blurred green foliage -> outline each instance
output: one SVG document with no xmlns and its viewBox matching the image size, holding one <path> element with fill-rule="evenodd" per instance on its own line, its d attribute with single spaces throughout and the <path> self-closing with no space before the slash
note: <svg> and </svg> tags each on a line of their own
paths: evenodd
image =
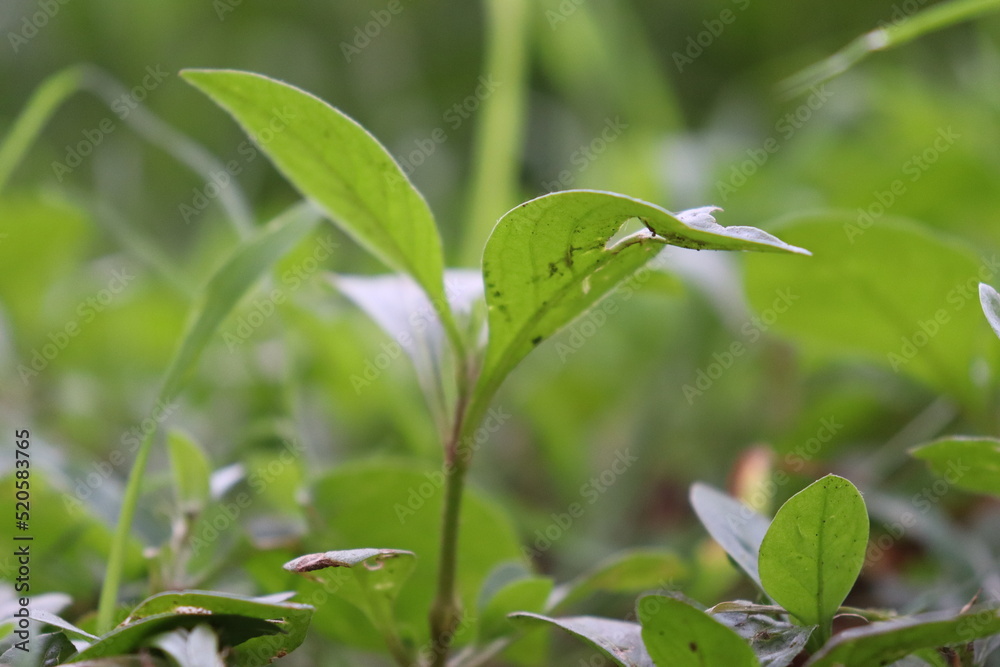
<svg viewBox="0 0 1000 667">
<path fill-rule="evenodd" d="M 528 547 L 539 570 L 565 581 L 626 546 L 672 547 L 704 575 L 728 568 L 707 546 L 687 503 L 687 485 L 701 479 L 762 500 L 765 513 L 828 469 L 850 478 L 867 496 L 875 530 L 893 525 L 899 498 L 924 522 L 866 568 L 849 603 L 926 608 L 963 604 L 979 586 L 936 561 L 942 530 L 966 542 L 971 571 L 983 576 L 982 554 L 1000 549 L 996 502 L 933 485 L 937 480 L 906 448 L 948 433 L 997 434 L 997 345 L 974 299 L 949 299 L 952 290 L 973 280 L 1000 284 L 995 268 L 1000 244 L 1000 18 L 994 16 L 946 30 L 885 53 L 800 97 L 781 99 L 775 84 L 917 2 L 794 3 L 543 0 L 529 4 L 523 151 L 516 202 L 555 189 L 586 187 L 627 193 L 675 210 L 710 204 L 725 206 L 719 222 L 760 226 L 814 252 L 814 258 L 671 253 L 666 266 L 684 283 L 651 281 L 601 326 L 583 319 L 540 347 L 502 390 L 496 402 L 510 416 L 477 454 L 471 482 L 495 528 L 482 539 L 492 546 L 461 576 L 470 605 L 491 567 Z M 137 432 L 141 434 L 196 292 L 233 248 L 238 236 L 207 181 L 137 135 L 127 122 L 134 100 L 229 164 L 259 226 L 297 200 L 297 195 L 229 118 L 176 75 L 184 67 L 234 68 L 265 73 L 309 90 L 364 124 L 405 165 L 434 212 L 454 267 L 472 221 L 464 219 L 480 100 L 471 109 L 484 72 L 484 18 L 481 3 L 405 0 L 387 24 L 369 27 L 388 5 L 381 0 L 348 3 L 179 0 L 164 3 L 66 2 L 30 40 L 16 40 L 41 4 L 12 0 L 0 6 L 0 137 L 44 78 L 70 65 L 91 62 L 117 78 L 134 96 L 111 107 L 77 94 L 58 110 L 0 195 L 0 424 L 32 430 L 39 507 L 55 515 L 67 494 L 85 503 L 73 537 L 54 532 L 42 551 L 35 592 L 68 591 L 80 613 L 93 607 Z M 202 522 L 240 508 L 220 540 L 192 558 L 189 584 L 257 595 L 293 586 L 279 564 L 299 552 L 372 546 L 412 549 L 430 573 L 436 540 L 422 532 L 397 543 L 356 543 L 411 487 L 441 458 L 434 428 L 405 355 L 387 353 L 389 338 L 322 279 L 322 270 L 367 274 L 382 270 L 334 227 L 324 225 L 298 246 L 219 328 L 180 403 L 165 417 L 202 443 L 215 470 L 231 465 L 236 485 L 220 492 Z M 168 540 L 173 512 L 166 449 L 156 447 L 136 522 L 126 593 L 135 600 L 148 593 L 138 547 Z M 701 578 L 696 595 L 708 601 L 750 590 L 721 575 Z M 744 452 L 759 443 L 772 447 L 784 484 L 767 467 L 755 477 Z M 608 595 L 580 608 L 623 617 L 632 598 Z M 609 484 L 599 481 L 624 449 L 640 461 Z M 545 533 L 574 502 L 586 510 L 554 539 Z M 361 475 L 370 458 L 403 457 L 406 467 Z M 262 302 L 272 285 L 282 286 L 289 298 L 264 317 Z M 321 611 L 315 625 L 334 638 L 349 632 Z M 268 469 L 290 442 L 299 443 L 289 465 Z M 788 288 L 796 294 L 784 317 L 773 300 Z M 438 511 L 424 507 L 420 531 L 436 528 Z M 82 143 L 94 144 L 77 167 L 63 170 Z M 909 339 L 914 360 L 892 364 Z M 936 335 L 920 327 L 944 310 Z M 330 650 L 312 636 L 300 652 Z M 359 644 L 371 649 L 374 634 L 361 631 Z M 351 379 L 375 375 L 364 389 Z M 333 249 L 318 263 L 317 247 Z"/>
</svg>

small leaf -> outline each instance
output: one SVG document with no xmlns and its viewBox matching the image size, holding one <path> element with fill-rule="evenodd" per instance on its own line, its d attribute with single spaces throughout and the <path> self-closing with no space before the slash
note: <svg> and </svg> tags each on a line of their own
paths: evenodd
<svg viewBox="0 0 1000 667">
<path fill-rule="evenodd" d="M 803 650 L 816 626 L 799 626 L 761 614 L 750 614 L 739 612 L 712 613 L 712 618 L 729 627 L 750 644 L 762 667 L 787 667 Z"/>
<path fill-rule="evenodd" d="M 976 639 L 1000 633 L 1000 617 L 996 608 L 981 608 L 964 613 L 946 612 L 935 612 L 875 623 L 839 633 L 806 663 L 807 667 L 836 667 L 840 665 L 888 665 L 899 659 L 923 649 L 934 649 L 945 646 L 969 643 Z"/>
<path fill-rule="evenodd" d="M 179 667 L 225 667 L 224 663 L 219 655 L 218 638 L 208 624 L 200 624 L 189 630 L 180 628 L 155 637 L 150 640 L 150 645 L 157 647 L 169 655 L 178 663 Z"/>
<path fill-rule="evenodd" d="M 231 114 L 252 137 L 289 181 L 303 194 L 322 206 L 328 216 L 368 250 L 393 269 L 411 275 L 438 305 L 445 304 L 442 245 L 430 208 L 385 148 L 357 122 L 313 95 L 285 83 L 255 73 L 215 70 L 187 70 L 181 75 Z"/>
<path fill-rule="evenodd" d="M 642 626 L 642 637 L 646 647 L 655 664 L 661 667 L 699 667 L 703 666 L 754 667 L 760 664 L 749 645 L 735 632 L 705 613 L 675 598 L 654 595 L 641 598 L 638 603 L 638 613 Z"/>
<path fill-rule="evenodd" d="M 953 436 L 940 439 L 917 447 L 910 450 L 911 455 L 926 462 L 933 471 L 951 484 L 970 491 L 1000 496 L 1000 440 L 993 438 L 984 438 Z"/>
<path fill-rule="evenodd" d="M 285 564 L 285 569 L 325 582 L 324 588 L 347 600 L 363 612 L 380 631 L 392 631 L 396 626 L 394 607 L 400 590 L 415 568 L 416 558 L 413 552 L 401 550 L 368 548 L 310 554 L 295 559 Z M 322 574 L 312 574 L 323 570 Z"/>
<path fill-rule="evenodd" d="M 990 285 L 983 283 L 979 283 L 979 292 L 982 309 L 990 325 L 999 338 L 1000 336 L 1000 293 Z"/>
<path fill-rule="evenodd" d="M 619 194 L 585 190 L 571 190 L 545 195 L 519 205 L 501 217 L 487 243 L 483 258 L 483 273 L 488 307 L 489 341 L 477 392 L 481 401 L 492 394 L 509 372 L 539 343 L 546 339 L 592 306 L 668 244 L 697 249 L 748 250 L 810 254 L 753 227 L 721 227 L 710 214 L 717 208 L 707 207 L 675 215 L 657 206 Z M 635 217 L 647 227 L 608 246 L 623 223 Z"/>
<path fill-rule="evenodd" d="M 761 544 L 759 566 L 761 581 L 767 594 L 806 625 L 819 625 L 827 636 L 833 616 L 852 588 L 863 564 L 869 531 L 869 521 L 864 502 L 859 492 L 847 479 L 834 475 L 827 475 L 790 498 L 778 511 Z"/>
<path fill-rule="evenodd" d="M 633 549 L 615 555 L 592 570 L 571 581 L 561 585 L 554 591 L 547 607 L 549 612 L 569 606 L 598 591 L 627 594 L 632 594 L 655 589 L 662 590 L 676 586 L 678 580 L 687 577 L 687 568 L 679 556 L 670 550 Z"/>
<path fill-rule="evenodd" d="M 617 665 L 621 667 L 653 667 L 654 664 L 643 644 L 641 626 L 635 623 L 610 619 L 586 616 L 555 618 L 529 613 L 514 613 L 509 617 L 529 623 L 543 623 L 556 626 L 582 639 L 599 650 Z"/>
<path fill-rule="evenodd" d="M 430 641 L 427 614 L 436 594 L 436 575 L 440 550 L 440 524 L 445 488 L 443 471 L 414 459 L 376 460 L 339 465 L 315 481 L 310 490 L 314 512 L 325 519 L 322 529 L 309 533 L 306 544 L 318 550 L 325 544 L 387 544 L 419 554 L 413 575 L 400 592 L 395 605 L 395 614 L 401 628 L 413 633 L 413 644 L 420 646 Z M 456 578 L 463 608 L 470 611 L 477 608 L 477 595 L 488 575 L 499 563 L 515 560 L 525 564 L 520 541 L 509 518 L 498 506 L 485 500 L 473 488 L 464 494 Z M 345 600 L 328 594 L 314 583 L 303 580 L 298 588 L 308 602 L 314 594 L 322 602 L 312 626 L 340 644 L 384 651 L 384 639 L 372 629 L 364 614 Z M 456 642 L 468 641 L 474 636 L 476 619 L 470 613 Z"/>
<path fill-rule="evenodd" d="M 700 521 L 712 537 L 762 590 L 758 564 L 760 546 L 770 524 L 767 518 L 735 499 L 705 484 L 695 482 L 690 491 L 690 501 Z"/>
<path fill-rule="evenodd" d="M 210 485 L 211 467 L 205 452 L 190 436 L 177 430 L 171 430 L 167 437 L 167 445 L 177 501 L 181 511 L 188 514 L 201 512 L 210 498 Z"/>
</svg>

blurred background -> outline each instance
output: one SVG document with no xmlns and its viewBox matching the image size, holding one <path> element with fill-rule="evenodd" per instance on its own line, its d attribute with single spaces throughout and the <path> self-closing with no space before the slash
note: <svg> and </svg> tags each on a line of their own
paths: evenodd
<svg viewBox="0 0 1000 667">
<path fill-rule="evenodd" d="M 926 0 L 818 2 L 542 0 L 493 6 L 497 42 L 490 56 L 488 3 L 430 0 L 317 1 L 181 0 L 159 3 L 5 0 L 0 8 L 0 133 L 5 136 L 37 87 L 62 68 L 90 62 L 124 86 L 108 103 L 82 92 L 58 107 L 0 195 L 0 420 L 9 428 L 31 427 L 45 488 L 38 504 L 53 528 L 39 587 L 71 593 L 78 614 L 95 607 L 107 541 L 134 450 L 128 442 L 152 420 L 187 431 L 254 501 L 177 581 L 258 595 L 294 586 L 277 565 L 305 550 L 408 544 L 349 544 L 391 540 L 409 489 L 378 489 L 399 466 L 440 466 L 435 428 L 406 357 L 390 354 L 392 340 L 322 279 L 322 271 L 370 274 L 384 270 L 332 225 L 325 225 L 277 268 L 301 278 L 275 317 L 261 317 L 260 290 L 248 296 L 207 351 L 181 402 L 163 414 L 150 408 L 199 287 L 235 245 L 240 231 L 219 193 L 242 191 L 247 224 L 261 225 L 300 198 L 228 116 L 177 75 L 185 67 L 233 68 L 264 73 L 310 91 L 359 121 L 394 154 L 435 211 L 450 266 L 475 267 L 491 224 L 518 202 L 556 189 L 593 188 L 625 193 L 673 210 L 717 204 L 722 225 L 757 225 L 814 252 L 813 259 L 676 252 L 604 321 L 583 319 L 543 346 L 509 379 L 497 400 L 500 425 L 477 454 L 470 486 L 504 529 L 466 528 L 485 553 L 464 582 L 474 588 L 507 557 L 565 581 L 625 547 L 670 548 L 679 555 L 675 575 L 665 583 L 707 603 L 754 594 L 698 526 L 686 496 L 698 479 L 740 495 L 766 513 L 826 471 L 846 475 L 865 492 L 878 538 L 908 509 L 920 520 L 871 559 L 851 602 L 913 610 L 963 605 L 993 571 L 1000 526 L 995 502 L 941 485 L 906 449 L 948 433 L 997 434 L 997 342 L 978 309 L 977 282 L 1000 284 L 1000 17 L 955 26 L 871 58 L 830 82 L 789 98 L 778 83 L 868 31 L 935 4 Z M 129 595 L 149 591 L 141 549 L 168 540 L 173 510 L 166 457 L 157 448 L 137 520 Z M 152 144 L 134 124 L 152 115 L 229 166 L 214 182 L 175 159 L 176 136 Z M 327 664 L 355 664 L 322 642 L 351 634 L 327 617 L 310 641 Z M 578 607 L 579 612 L 625 617 L 635 597 L 604 595 Z M 480 164 L 491 134 L 496 130 L 517 167 L 507 173 Z M 353 486 L 366 502 L 323 501 L 324 488 Z M 405 523 L 433 549 L 436 515 Z M 69 496 L 82 501 L 84 519 L 66 522 Z M 292 465 L 272 465 L 291 440 L 298 443 Z M 558 519 L 575 502 L 586 510 L 566 527 Z M 69 322 L 80 330 L 60 346 Z"/>
</svg>

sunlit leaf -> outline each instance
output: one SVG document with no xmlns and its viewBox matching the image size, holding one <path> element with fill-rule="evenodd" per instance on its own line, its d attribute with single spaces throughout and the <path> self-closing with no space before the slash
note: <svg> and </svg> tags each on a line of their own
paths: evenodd
<svg viewBox="0 0 1000 667">
<path fill-rule="evenodd" d="M 521 204 L 501 217 L 488 241 L 483 255 L 483 273 L 488 309 L 489 339 L 478 390 L 482 401 L 533 348 L 590 308 L 668 244 L 694 249 L 745 250 L 807 254 L 805 250 L 790 245 L 753 227 L 721 227 L 710 214 L 717 209 L 710 207 L 673 214 L 657 206 L 619 194 L 585 190 L 571 190 L 546 195 Z M 636 217 L 646 227 L 611 244 L 623 223 Z"/>
<path fill-rule="evenodd" d="M 819 625 L 828 632 L 832 618 L 854 584 L 864 562 L 869 530 L 869 519 L 863 499 L 855 486 L 841 476 L 827 475 L 790 498 L 778 511 L 761 544 L 759 563 L 761 582 L 768 595 L 807 625 Z"/>
<path fill-rule="evenodd" d="M 411 275 L 433 299 L 444 305 L 443 258 L 441 243 L 430 209 L 385 148 L 357 122 L 316 97 L 291 85 L 255 73 L 215 70 L 187 70 L 181 75 L 232 115 L 255 140 L 283 174 L 305 195 L 321 206 L 330 218 L 391 268 Z"/>
</svg>

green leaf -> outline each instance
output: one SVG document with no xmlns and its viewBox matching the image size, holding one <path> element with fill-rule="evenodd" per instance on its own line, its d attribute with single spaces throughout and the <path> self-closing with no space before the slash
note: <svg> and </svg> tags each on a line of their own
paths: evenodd
<svg viewBox="0 0 1000 667">
<path fill-rule="evenodd" d="M 638 603 L 638 615 L 642 625 L 642 637 L 646 647 L 655 664 L 662 667 L 698 667 L 705 666 L 754 667 L 760 664 L 750 646 L 735 632 L 705 613 L 679 600 L 664 596 L 653 595 L 641 598 Z"/>
<path fill-rule="evenodd" d="M 179 392 L 186 377 L 219 326 L 247 291 L 282 257 L 288 252 L 314 228 L 317 222 L 317 215 L 309 204 L 300 204 L 278 217 L 262 229 L 254 238 L 239 246 L 210 279 L 202 291 L 193 309 L 179 347 L 175 353 L 161 389 L 162 403 L 170 403 Z"/>
<path fill-rule="evenodd" d="M 385 148 L 357 122 L 313 95 L 285 83 L 255 73 L 215 70 L 185 70 L 182 75 L 235 118 L 283 174 L 301 193 L 321 206 L 329 217 L 390 268 L 411 275 L 440 309 L 446 310 L 441 241 L 430 209 Z"/>
<path fill-rule="evenodd" d="M 314 548 L 329 544 L 387 544 L 419 554 L 412 577 L 400 591 L 394 608 L 402 639 L 420 647 L 429 641 L 427 614 L 436 593 L 436 575 L 440 550 L 440 527 L 444 490 L 444 476 L 442 470 L 408 459 L 392 460 L 373 460 L 343 465 L 319 478 L 311 488 L 311 512 L 323 519 L 322 525 L 310 532 L 306 540 L 307 548 Z M 462 597 L 462 608 L 471 612 L 476 609 L 477 594 L 489 574 L 498 564 L 509 561 L 525 562 L 516 533 L 508 517 L 495 505 L 486 501 L 474 491 L 466 491 L 463 498 L 462 521 L 459 540 L 456 586 Z M 375 650 L 384 650 L 384 641 L 361 612 L 352 605 L 310 582 L 303 582 L 299 587 L 304 601 L 316 600 L 317 612 L 313 626 L 340 643 Z M 468 616 L 455 640 L 464 644 L 475 636 L 475 613 Z"/>
<path fill-rule="evenodd" d="M 180 628 L 189 629 L 201 624 L 208 624 L 218 635 L 220 645 L 232 647 L 228 664 L 240 667 L 250 667 L 263 664 L 298 647 L 304 639 L 314 609 L 307 605 L 286 602 L 278 603 L 220 593 L 189 591 L 165 593 L 152 596 L 133 609 L 128 618 L 119 626 L 73 658 L 72 663 L 86 660 L 130 653 L 147 644 L 155 636 Z"/>
<path fill-rule="evenodd" d="M 816 626 L 799 626 L 761 614 L 751 614 L 740 612 L 712 613 L 712 618 L 729 627 L 747 641 L 763 667 L 788 667 L 806 646 L 809 638 Z"/>
<path fill-rule="evenodd" d="M 951 484 L 970 491 L 1000 496 L 1000 440 L 993 438 L 982 438 L 953 436 L 936 440 L 909 450 L 912 456 L 927 462 L 933 471 Z"/>
<path fill-rule="evenodd" d="M 807 253 L 753 227 L 723 227 L 715 223 L 711 207 L 674 214 L 647 202 L 617 194 L 585 190 L 571 190 L 545 195 L 519 205 L 501 217 L 488 241 L 483 255 L 483 271 L 488 309 L 489 339 L 477 392 L 479 402 L 486 402 L 509 372 L 537 345 L 593 306 L 668 244 L 698 249 Z M 637 217 L 647 227 L 610 245 L 623 223 Z"/>
<path fill-rule="evenodd" d="M 569 606 L 598 591 L 623 594 L 632 594 L 655 589 L 660 590 L 676 587 L 680 580 L 688 576 L 687 566 L 675 552 L 661 549 L 632 549 L 616 554 L 598 565 L 592 570 L 571 581 L 561 585 L 554 591 L 546 610 L 552 612 Z"/>
<path fill-rule="evenodd" d="M 180 667 L 225 667 L 219 653 L 218 638 L 210 626 L 206 624 L 200 624 L 191 629 L 180 628 L 152 638 L 149 643 L 165 652 L 177 662 Z"/>
<path fill-rule="evenodd" d="M 411 576 L 416 566 L 416 558 L 414 552 L 392 549 L 365 549 L 330 551 L 302 556 L 286 563 L 284 569 L 304 575 L 323 584 L 323 589 L 329 591 L 346 600 L 364 613 L 386 640 L 394 654 L 406 664 L 413 662 L 414 656 L 400 642 L 394 610 L 396 601 L 403 585 Z M 322 574 L 315 573 L 322 570 Z"/>
<path fill-rule="evenodd" d="M 837 667 L 841 665 L 888 665 L 906 656 L 921 650 L 968 643 L 976 639 L 1000 633 L 1000 616 L 995 608 L 982 608 L 959 614 L 952 612 L 935 612 L 875 623 L 841 632 L 832 639 L 806 663 L 807 667 Z"/>
<path fill-rule="evenodd" d="M 790 498 L 778 511 L 760 546 L 759 570 L 762 584 L 767 594 L 806 625 L 817 625 L 828 633 L 833 616 L 853 586 L 863 564 L 869 531 L 869 520 L 864 502 L 859 492 L 847 479 L 834 475 L 827 475 Z"/>
<path fill-rule="evenodd" d="M 984 283 L 980 283 L 979 290 L 981 306 L 988 321 L 994 332 L 1000 337 L 1000 293 L 990 285 Z"/>
<path fill-rule="evenodd" d="M 816 255 L 807 262 L 796 257 L 774 257 L 765 262 L 754 256 L 746 257 L 746 287 L 753 309 L 773 319 L 772 331 L 793 336 L 806 352 L 823 360 L 847 356 L 863 358 L 918 379 L 938 389 L 975 404 L 981 400 L 982 388 L 974 383 L 972 369 L 982 359 L 994 358 L 998 350 L 995 337 L 983 327 L 980 312 L 973 306 L 981 273 L 1000 271 L 1000 256 L 991 253 L 980 259 L 974 249 L 905 220 L 883 216 L 872 223 L 860 222 L 855 214 L 834 212 L 796 216 L 773 228 L 791 242 L 816 248 Z"/>
<path fill-rule="evenodd" d="M 653 667 L 654 664 L 643 644 L 641 626 L 635 623 L 610 619 L 586 616 L 554 618 L 532 613 L 516 613 L 509 616 L 513 619 L 532 624 L 542 623 L 555 626 L 566 631 L 598 649 L 615 664 L 621 667 Z"/>
<path fill-rule="evenodd" d="M 694 483 L 690 491 L 690 501 L 700 521 L 712 537 L 762 590 L 758 565 L 760 545 L 770 525 L 767 518 L 739 501 L 703 483 Z"/>
<path fill-rule="evenodd" d="M 172 430 L 167 437 L 167 445 L 177 501 L 182 512 L 188 514 L 198 513 L 203 510 L 210 497 L 210 486 L 211 466 L 203 449 L 189 435 L 177 430 Z"/>
</svg>

